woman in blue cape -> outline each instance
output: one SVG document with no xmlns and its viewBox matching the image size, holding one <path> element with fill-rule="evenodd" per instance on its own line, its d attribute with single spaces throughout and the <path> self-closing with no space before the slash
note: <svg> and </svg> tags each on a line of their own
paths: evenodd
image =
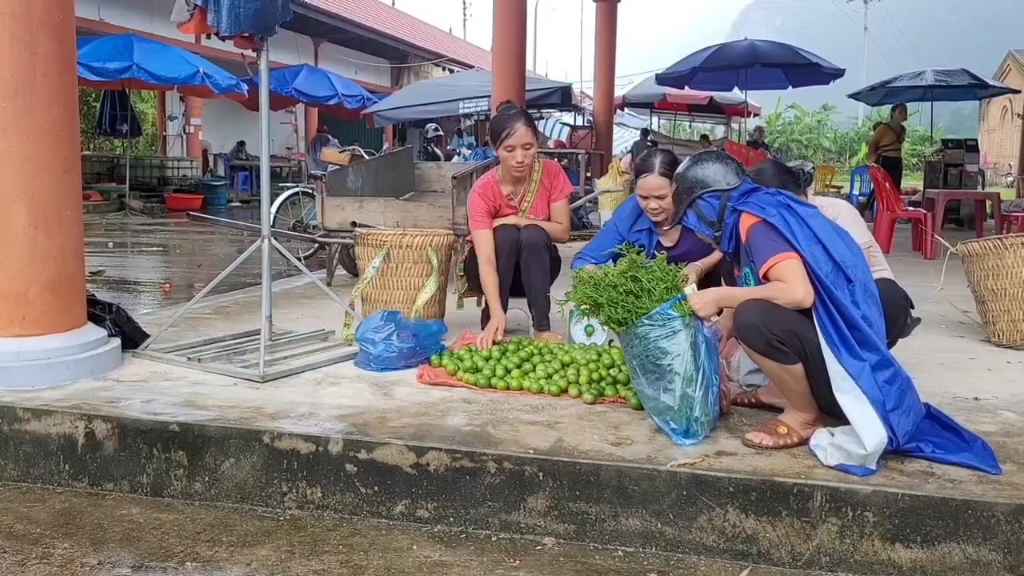
<svg viewBox="0 0 1024 576">
<path fill-rule="evenodd" d="M 743 435 L 743 444 L 758 449 L 782 449 L 806 445 L 825 464 L 858 476 L 875 473 L 883 452 L 895 452 L 940 463 L 959 465 L 993 474 L 1002 473 L 999 463 L 989 444 L 935 408 L 922 402 L 911 378 L 887 349 L 881 303 L 866 260 L 853 238 L 811 204 L 787 192 L 762 187 L 751 182 L 741 164 L 724 152 L 709 151 L 696 154 L 683 162 L 672 179 L 678 212 L 674 218 L 723 253 L 736 270 L 737 286 L 709 288 L 688 297 L 695 314 L 706 319 L 718 316 L 725 338 L 734 337 L 777 389 L 781 414 L 767 426 Z M 824 416 L 838 423 L 824 428 Z"/>
<path fill-rule="evenodd" d="M 646 151 L 636 159 L 634 166 L 634 194 L 627 198 L 598 233 L 575 257 L 572 265 L 573 269 L 615 262 L 621 255 L 620 249 L 627 244 L 643 248 L 650 258 L 660 253 L 665 253 L 670 263 L 687 265 L 688 279 L 700 287 L 721 285 L 721 276 L 718 270 L 721 254 L 701 239 L 691 230 L 671 219 L 676 212 L 672 190 L 672 178 L 680 163 L 678 157 L 668 149 L 653 148 Z"/>
</svg>

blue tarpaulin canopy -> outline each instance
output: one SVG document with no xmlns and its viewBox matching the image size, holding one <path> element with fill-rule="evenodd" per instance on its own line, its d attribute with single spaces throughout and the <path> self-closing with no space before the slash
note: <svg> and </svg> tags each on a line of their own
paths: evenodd
<svg viewBox="0 0 1024 576">
<path fill-rule="evenodd" d="M 216 65 L 189 51 L 133 34 L 78 39 L 78 72 L 81 85 L 100 89 L 155 90 L 175 90 L 182 94 L 204 98 L 227 96 L 243 98 L 247 95 L 247 88 L 241 80 Z"/>
<path fill-rule="evenodd" d="M 1019 94 L 1021 91 L 996 81 L 988 79 L 963 68 L 930 68 L 902 73 L 887 79 L 877 82 L 848 95 L 849 98 L 872 107 L 913 102 L 949 102 L 978 101 L 1010 94 Z"/>
<path fill-rule="evenodd" d="M 348 78 L 318 67 L 305 64 L 272 69 L 270 73 L 271 110 L 281 110 L 301 103 L 313 106 L 328 112 L 360 111 L 378 102 L 379 99 Z M 252 110 L 258 110 L 258 76 L 253 76 L 243 80 L 250 88 L 250 96 L 245 103 L 246 107 Z"/>
<path fill-rule="evenodd" d="M 845 70 L 817 55 L 797 47 L 776 41 L 744 39 L 710 46 L 689 55 L 655 76 L 656 84 L 664 87 L 715 92 L 776 90 L 827 85 L 845 76 Z"/>
<path fill-rule="evenodd" d="M 372 115 L 378 125 L 394 124 L 430 120 L 437 118 L 480 114 L 489 115 L 492 86 L 492 72 L 484 70 L 471 70 L 413 83 L 393 93 L 385 99 L 367 109 L 363 114 Z M 572 86 L 567 83 L 531 76 L 526 78 L 526 108 L 538 109 L 564 110 L 574 107 Z"/>
</svg>

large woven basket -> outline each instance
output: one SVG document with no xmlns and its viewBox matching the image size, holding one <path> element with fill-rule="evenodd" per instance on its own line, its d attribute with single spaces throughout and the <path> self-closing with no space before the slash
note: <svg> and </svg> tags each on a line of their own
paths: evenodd
<svg viewBox="0 0 1024 576">
<path fill-rule="evenodd" d="M 357 229 L 355 233 L 355 257 L 360 273 L 360 280 L 353 292 L 353 299 L 358 298 L 364 316 L 380 310 L 398 310 L 407 316 L 428 319 L 444 319 L 452 256 L 457 237 L 451 231 L 423 229 Z"/>
<path fill-rule="evenodd" d="M 957 246 L 956 251 L 961 257 L 966 278 L 976 304 L 977 311 L 991 342 L 997 346 L 1018 347 L 1024 346 L 1024 234 L 1011 234 L 964 241 Z"/>
</svg>

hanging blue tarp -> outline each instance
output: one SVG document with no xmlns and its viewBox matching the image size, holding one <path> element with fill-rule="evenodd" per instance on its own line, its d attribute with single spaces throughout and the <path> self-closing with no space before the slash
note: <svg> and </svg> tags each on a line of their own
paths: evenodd
<svg viewBox="0 0 1024 576">
<path fill-rule="evenodd" d="M 275 35 L 282 24 L 292 18 L 291 0 L 176 0 L 175 8 L 172 12 L 172 21 L 179 24 L 193 17 L 203 18 L 205 27 L 214 31 L 221 38 L 232 38 L 238 36 L 250 35 L 268 37 Z"/>
<path fill-rule="evenodd" d="M 90 38 L 79 38 L 78 43 L 78 71 L 80 84 L 98 89 L 157 90 L 175 90 L 182 94 L 204 98 L 220 96 L 232 96 L 243 98 L 247 95 L 247 87 L 240 79 L 205 59 L 186 50 L 133 34 L 125 34 Z"/>
<path fill-rule="evenodd" d="M 122 139 L 136 139 L 142 137 L 142 128 L 136 112 L 131 102 L 130 94 L 127 90 L 122 89 L 118 90 L 105 90 L 101 97 L 95 127 L 96 135 Z"/>
<path fill-rule="evenodd" d="M 271 69 L 270 76 L 271 110 L 280 110 L 300 103 L 322 108 L 336 108 L 352 111 L 360 111 L 379 102 L 377 98 L 350 79 L 324 69 L 306 64 Z M 258 76 L 252 76 L 243 80 L 250 89 L 250 97 L 245 104 L 251 109 L 258 110 Z"/>
</svg>

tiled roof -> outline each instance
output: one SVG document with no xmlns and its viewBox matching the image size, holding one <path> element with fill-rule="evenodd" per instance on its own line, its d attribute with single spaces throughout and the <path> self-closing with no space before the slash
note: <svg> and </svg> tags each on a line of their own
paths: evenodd
<svg viewBox="0 0 1024 576">
<path fill-rule="evenodd" d="M 461 65 L 489 70 L 491 66 L 491 52 L 414 17 L 379 0 L 300 0 L 303 4 L 365 27 L 375 32 L 418 47 L 426 51 L 448 58 Z"/>
</svg>

